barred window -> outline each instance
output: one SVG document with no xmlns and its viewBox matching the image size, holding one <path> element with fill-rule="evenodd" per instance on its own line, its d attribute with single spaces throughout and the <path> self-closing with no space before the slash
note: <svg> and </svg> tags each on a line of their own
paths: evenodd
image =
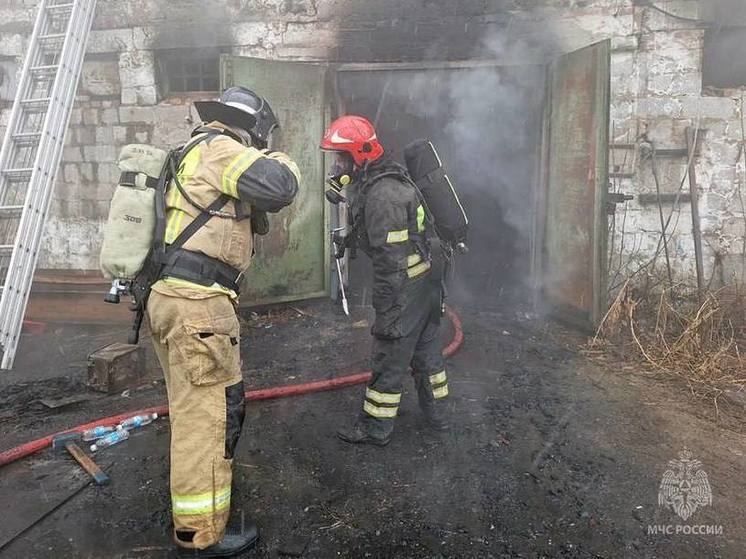
<svg viewBox="0 0 746 559">
<path fill-rule="evenodd" d="M 158 51 L 156 56 L 159 72 L 159 83 L 162 96 L 177 95 L 182 93 L 203 92 L 217 92 L 219 88 L 219 63 L 220 49 L 202 49 L 174 49 Z"/>
</svg>

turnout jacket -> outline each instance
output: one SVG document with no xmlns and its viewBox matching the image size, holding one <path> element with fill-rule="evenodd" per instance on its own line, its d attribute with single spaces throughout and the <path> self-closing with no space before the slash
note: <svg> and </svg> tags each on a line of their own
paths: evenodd
<svg viewBox="0 0 746 559">
<path fill-rule="evenodd" d="M 301 177 L 297 165 L 285 154 L 245 146 L 231 136 L 224 134 L 212 135 L 202 132 L 195 135 L 192 140 L 203 137 L 186 155 L 177 169 L 177 178 L 189 198 L 201 207 L 208 207 L 222 194 L 227 194 L 231 199 L 220 211 L 225 214 L 212 217 L 188 239 L 182 248 L 216 259 L 240 271 L 245 271 L 249 266 L 253 252 L 252 211 L 276 212 L 291 203 L 296 195 Z M 166 222 L 165 241 L 167 245 L 173 243 L 186 226 L 201 214 L 200 210 L 187 200 L 172 181 L 166 192 Z M 153 289 L 163 294 L 197 299 L 223 293 L 236 297 L 235 293 L 217 284 L 204 286 L 176 278 L 166 278 L 154 284 Z M 228 128 L 219 122 L 212 122 L 205 127 L 221 132 Z"/>
<path fill-rule="evenodd" d="M 379 338 L 394 339 L 408 335 L 415 319 L 425 307 L 429 309 L 435 296 L 440 297 L 440 292 L 427 278 L 431 269 L 430 252 L 426 240 L 426 225 L 425 212 L 416 189 L 402 177 L 403 168 L 395 163 L 385 162 L 369 169 L 367 177 L 360 186 L 352 205 L 353 228 L 356 245 L 371 258 L 373 266 L 373 306 L 377 315 L 371 332 Z"/>
</svg>

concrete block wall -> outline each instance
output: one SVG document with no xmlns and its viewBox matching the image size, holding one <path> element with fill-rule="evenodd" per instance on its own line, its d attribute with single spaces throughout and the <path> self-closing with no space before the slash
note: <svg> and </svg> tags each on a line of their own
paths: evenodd
<svg viewBox="0 0 746 559">
<path fill-rule="evenodd" d="M 613 62 L 612 142 L 649 141 L 658 149 L 686 148 L 686 128 L 700 128 L 701 152 L 694 158 L 701 220 L 705 281 L 713 289 L 737 279 L 743 281 L 746 262 L 743 257 L 746 217 L 744 213 L 742 110 L 743 89 L 713 91 L 703 94 L 702 75 L 704 30 L 701 25 L 680 21 L 648 9 L 636 9 L 633 14 L 633 29 L 640 46 L 631 54 L 616 53 Z M 622 232 L 623 210 L 617 213 L 616 258 L 611 267 L 630 272 L 649 262 L 660 245 L 661 227 L 657 205 L 641 205 L 635 201 L 627 205 L 625 230 Z M 672 204 L 663 204 L 664 218 L 672 216 L 669 231 L 669 249 L 676 279 L 692 284 L 695 277 L 695 264 L 690 203 L 686 202 L 675 209 Z M 651 160 L 638 150 L 627 170 L 635 173 L 633 178 L 616 180 L 616 189 L 634 194 L 656 193 Z M 665 193 L 689 192 L 689 183 L 686 179 L 687 159 L 681 157 L 658 159 L 657 166 L 661 191 Z M 696 1 L 666 2 L 666 9 L 679 15 L 697 19 L 704 10 Z M 613 66 L 621 56 L 636 57 L 636 71 Z M 625 119 L 618 109 L 625 102 L 630 102 L 632 119 Z M 661 253 L 657 261 L 660 270 L 665 260 Z M 617 161 L 621 152 L 614 150 Z M 627 94 L 619 95 L 626 86 Z"/>
<path fill-rule="evenodd" d="M 449 41 L 453 36 L 461 36 L 466 18 L 481 15 L 483 1 L 467 0 L 459 10 L 451 9 L 444 20 L 433 21 L 431 16 L 423 17 L 422 29 L 405 22 L 411 11 L 393 0 L 384 2 L 296 0 L 217 0 L 206 11 L 204 2 L 194 0 L 166 3 L 153 0 L 100 0 L 69 129 L 39 264 L 41 268 L 97 270 L 103 226 L 118 175 L 115 163 L 119 151 L 126 143 L 141 142 L 173 147 L 187 138 L 196 114 L 190 108 L 191 101 L 202 96 L 185 95 L 163 98 L 158 87 L 155 54 L 158 49 L 216 47 L 239 55 L 298 60 L 398 60 L 401 52 L 408 52 L 411 59 L 422 58 L 433 44 L 463 46 L 459 52 L 444 53 L 447 58 L 468 57 L 472 41 Z M 17 74 L 35 16 L 36 0 L 6 0 L 0 4 L 0 100 L 0 135 L 4 130 L 16 84 Z M 471 29 L 475 41 L 481 33 L 477 25 Z M 417 8 L 429 13 L 426 0 Z M 407 43 L 424 46 L 406 48 Z"/>
<path fill-rule="evenodd" d="M 702 233 L 705 280 L 712 289 L 735 280 L 744 281 L 746 273 L 746 213 L 746 160 L 744 130 L 744 95 L 746 88 L 704 91 L 702 80 L 704 25 L 670 17 L 649 8 L 636 7 L 630 2 L 593 0 L 546 3 L 535 11 L 529 29 L 549 29 L 561 51 L 571 51 L 607 37 L 612 39 L 610 141 L 614 144 L 637 144 L 639 149 L 610 149 L 611 170 L 631 176 L 612 179 L 612 190 L 636 195 L 656 193 L 652 162 L 639 147 L 650 142 L 658 149 L 686 148 L 686 128 L 700 128 L 701 151 L 695 159 Z M 665 260 L 660 243 L 662 230 L 657 204 L 642 204 L 636 199 L 618 208 L 611 237 L 610 264 L 612 279 L 617 282 L 642 269 L 661 275 Z M 693 285 L 696 278 L 690 202 L 681 202 L 678 206 L 663 204 L 664 220 L 671 219 L 666 233 L 675 279 Z M 661 193 L 689 192 L 686 157 L 655 159 Z M 712 0 L 672 0 L 661 4 L 669 12 L 691 19 L 705 18 Z M 656 252 L 658 257 L 654 266 L 649 265 Z"/>
<path fill-rule="evenodd" d="M 691 125 L 706 128 L 697 165 L 707 275 L 720 281 L 742 265 L 744 218 L 741 191 L 744 182 L 741 129 L 741 90 L 715 92 L 716 96 L 702 96 L 702 27 L 676 20 L 624 0 L 536 0 L 518 3 L 511 0 L 467 0 L 459 3 L 434 0 L 364 2 L 360 0 L 222 0 L 211 2 L 209 11 L 197 0 L 164 3 L 153 0 L 100 0 L 76 105 L 72 119 L 40 265 L 47 268 L 96 269 L 103 221 L 118 174 L 114 162 L 121 145 L 136 141 L 170 146 L 182 141 L 191 127 L 190 95 L 163 98 L 159 90 L 155 54 L 158 49 L 216 47 L 235 54 L 279 59 L 333 61 L 385 61 L 482 58 L 496 55 L 495 40 L 521 43 L 520 55 L 533 60 L 582 47 L 601 39 L 612 38 L 612 143 L 637 143 L 646 138 L 659 148 L 685 148 L 684 130 Z M 6 0 L 0 4 L 0 118 L 1 133 L 14 89 L 15 72 L 34 18 L 35 0 Z M 654 253 L 660 233 L 657 207 L 630 202 L 616 221 L 615 245 L 612 267 L 633 270 Z M 634 194 L 655 192 L 650 163 L 636 150 L 611 150 L 617 170 L 634 176 L 614 181 L 614 189 Z M 678 276 L 694 277 L 689 206 L 683 205 L 673 220 L 671 250 Z M 667 159 L 658 162 L 662 192 L 676 192 L 686 167 L 684 160 Z M 672 0 L 664 4 L 671 12 L 696 18 L 700 7 L 696 0 Z"/>
</svg>

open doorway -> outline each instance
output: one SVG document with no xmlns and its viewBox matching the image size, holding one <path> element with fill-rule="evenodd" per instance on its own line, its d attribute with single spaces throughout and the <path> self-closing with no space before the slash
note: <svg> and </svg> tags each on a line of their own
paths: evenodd
<svg viewBox="0 0 746 559">
<path fill-rule="evenodd" d="M 360 114 L 372 121 L 389 156 L 402 163 L 404 147 L 417 138 L 428 138 L 436 146 L 470 220 L 469 253 L 456 257 L 456 268 L 451 283 L 451 297 L 462 303 L 503 302 L 522 297 L 529 282 L 533 204 L 541 131 L 545 72 L 542 66 L 471 65 L 464 63 L 436 68 L 356 66 L 349 70 L 341 68 L 338 74 L 338 89 L 342 110 L 349 114 Z M 352 297 L 368 299 L 367 282 L 372 270 L 366 257 L 350 261 L 349 282 Z"/>
<path fill-rule="evenodd" d="M 300 300 L 336 294 L 336 276 L 330 256 L 332 216 L 324 197 L 324 159 L 317 146 L 325 125 L 338 113 L 361 113 L 375 122 L 386 149 L 400 162 L 403 147 L 415 138 L 428 137 L 438 148 L 471 219 L 469 254 L 460 258 L 451 296 L 462 302 L 480 304 L 502 298 L 518 299 L 528 290 L 542 309 L 586 327 L 600 321 L 606 301 L 605 270 L 607 218 L 610 41 L 605 41 L 558 57 L 548 64 L 505 66 L 493 61 L 426 63 L 376 63 L 332 65 L 223 56 L 221 60 L 221 86 L 260 84 L 283 124 L 283 148 L 298 162 L 305 180 L 297 202 L 273 218 L 267 241 L 258 242 L 255 262 L 244 279 L 245 304 L 253 305 Z M 363 286 L 368 284 L 369 262 L 360 257 L 352 265 L 348 286 L 364 300 Z"/>
</svg>

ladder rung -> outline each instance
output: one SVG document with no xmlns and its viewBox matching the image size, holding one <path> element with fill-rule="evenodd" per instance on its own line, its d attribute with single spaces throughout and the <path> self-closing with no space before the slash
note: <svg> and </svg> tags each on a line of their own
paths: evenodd
<svg viewBox="0 0 746 559">
<path fill-rule="evenodd" d="M 62 47 L 64 41 L 65 35 L 61 33 L 50 34 L 39 37 L 39 42 L 41 47 L 45 52 L 52 53 L 52 51 L 59 51 Z"/>
<path fill-rule="evenodd" d="M 25 176 L 29 176 L 33 173 L 33 168 L 14 168 L 16 169 L 10 168 L 12 169 L 6 169 L 1 172 L 10 178 L 24 178 Z"/>
<path fill-rule="evenodd" d="M 26 133 L 18 133 L 12 135 L 13 140 L 20 145 L 24 145 L 33 144 L 37 142 L 41 137 L 41 132 L 28 132 Z"/>
<path fill-rule="evenodd" d="M 51 73 L 56 72 L 59 66 L 57 65 L 42 65 L 38 66 L 32 67 L 31 66 L 30 71 L 36 73 Z"/>
<path fill-rule="evenodd" d="M 51 99 L 50 97 L 46 97 L 42 98 L 37 98 L 27 99 L 21 100 L 21 104 L 26 108 L 44 108 L 50 103 Z"/>
<path fill-rule="evenodd" d="M 47 6 L 47 10 L 52 11 L 70 10 L 74 7 L 74 3 L 64 3 L 66 4 L 61 4 L 51 5 Z"/>
<path fill-rule="evenodd" d="M 64 128 L 69 117 L 85 57 L 85 47 L 94 17 L 96 0 L 24 0 L 23 5 L 41 4 L 32 35 L 36 43 L 29 48 L 21 81 L 16 89 L 13 122 L 8 123 L 7 137 L 9 144 L 1 149 L 4 160 L 0 163 L 0 243 L 0 291 L 5 297 L 0 300 L 0 369 L 9 369 L 13 365 L 46 217 L 46 210 L 53 196 L 53 176 L 58 170 L 63 148 Z M 44 122 L 35 123 L 36 115 L 45 116 Z"/>
</svg>

